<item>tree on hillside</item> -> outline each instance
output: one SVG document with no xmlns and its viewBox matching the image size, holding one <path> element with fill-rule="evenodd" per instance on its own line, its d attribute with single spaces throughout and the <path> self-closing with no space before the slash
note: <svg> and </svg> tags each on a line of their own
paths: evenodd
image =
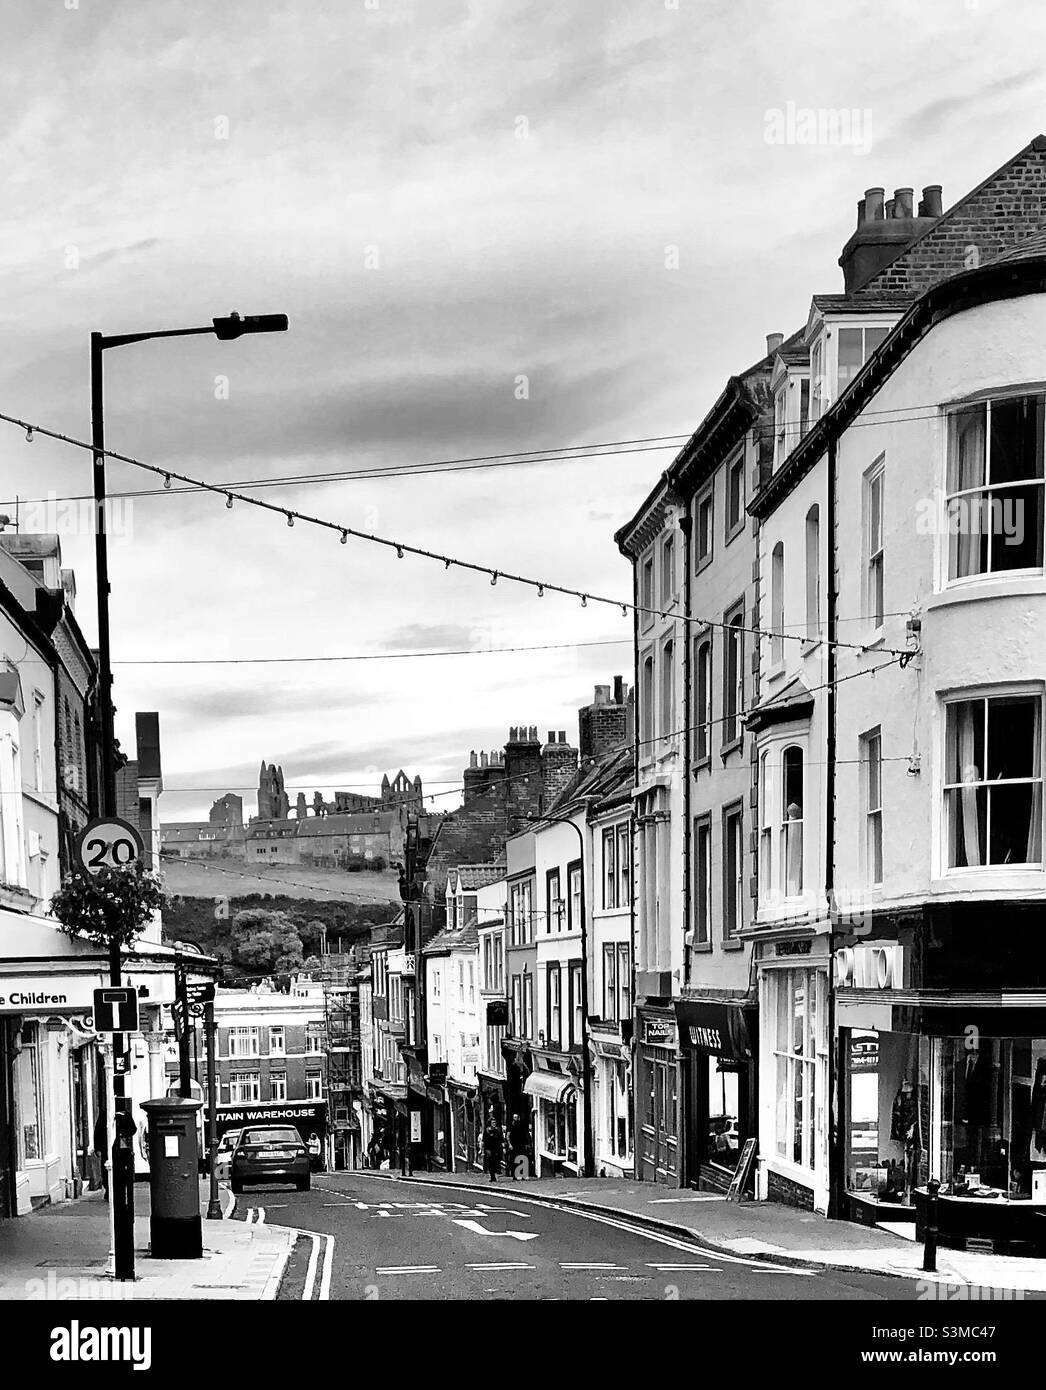
<svg viewBox="0 0 1046 1390">
<path fill-rule="evenodd" d="M 286 914 L 262 909 L 245 909 L 236 913 L 231 922 L 229 961 L 250 973 L 266 974 L 292 974 L 300 970 L 303 963 L 303 952 L 301 939 L 294 924 Z"/>
</svg>

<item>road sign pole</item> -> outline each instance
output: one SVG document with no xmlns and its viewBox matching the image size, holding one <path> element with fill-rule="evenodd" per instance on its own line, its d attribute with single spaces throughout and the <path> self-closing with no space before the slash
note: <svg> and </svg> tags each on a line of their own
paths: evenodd
<svg viewBox="0 0 1046 1390">
<path fill-rule="evenodd" d="M 120 1281 L 133 1281 L 135 1277 L 134 1229 L 134 1157 L 130 1128 L 130 1100 L 126 1092 L 126 1074 L 123 1070 L 126 1043 L 124 1033 L 114 1033 L 112 1038 L 113 1092 L 113 1141 L 111 1155 L 110 1199 L 113 1213 L 114 1275 Z M 122 984 L 119 942 L 114 940 L 110 947 L 110 981 L 115 988 Z"/>
</svg>

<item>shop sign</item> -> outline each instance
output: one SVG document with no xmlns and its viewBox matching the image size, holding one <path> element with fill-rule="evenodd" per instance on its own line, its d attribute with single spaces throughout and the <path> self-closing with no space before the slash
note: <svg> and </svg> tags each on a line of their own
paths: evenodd
<svg viewBox="0 0 1046 1390">
<path fill-rule="evenodd" d="M 675 1047 L 677 1039 L 676 1022 L 672 1019 L 653 1017 L 643 1017 L 643 1042 L 649 1046 Z"/>
<path fill-rule="evenodd" d="M 791 956 L 803 956 L 811 954 L 811 939 L 805 939 L 780 941 L 775 944 L 775 953 L 776 957 Z"/>
<path fill-rule="evenodd" d="M 95 990 L 98 986 L 98 976 L 32 977 L 4 977 L 0 978 L 0 1013 L 31 1013 L 65 1011 L 92 1012 Z"/>
<path fill-rule="evenodd" d="M 738 1006 L 710 1001 L 678 1000 L 675 1005 L 683 1046 L 694 1051 L 741 1060 L 749 1059 L 754 1055 L 743 1009 Z"/>
<path fill-rule="evenodd" d="M 850 1046 L 850 1067 L 851 1073 L 877 1071 L 879 1063 L 879 1046 L 878 1037 L 852 1038 Z"/>
<path fill-rule="evenodd" d="M 899 990 L 903 988 L 903 947 L 895 943 L 878 945 L 868 944 L 838 949 L 834 956 L 834 980 L 837 988 L 873 989 Z"/>
</svg>

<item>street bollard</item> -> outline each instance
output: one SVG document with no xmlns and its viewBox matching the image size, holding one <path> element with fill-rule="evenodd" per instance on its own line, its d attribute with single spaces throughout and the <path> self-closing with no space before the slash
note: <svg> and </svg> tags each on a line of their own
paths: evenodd
<svg viewBox="0 0 1046 1390">
<path fill-rule="evenodd" d="M 924 1257 L 922 1266 L 923 1272 L 936 1272 L 937 1245 L 939 1232 L 938 1227 L 938 1195 L 941 1184 L 937 1179 L 930 1179 L 927 1185 L 927 1204 L 926 1204 Z"/>
</svg>

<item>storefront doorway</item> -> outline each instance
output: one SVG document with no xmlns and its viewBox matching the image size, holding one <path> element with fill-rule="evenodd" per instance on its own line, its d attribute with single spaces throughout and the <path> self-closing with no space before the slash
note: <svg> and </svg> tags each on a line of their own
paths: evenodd
<svg viewBox="0 0 1046 1390">
<path fill-rule="evenodd" d="M 679 1065 L 676 1024 L 673 1015 L 642 1015 L 641 1042 L 638 1051 L 640 1071 L 638 1085 L 642 1103 L 638 1141 L 641 1180 L 669 1185 L 680 1185 L 679 1104 Z"/>
</svg>

